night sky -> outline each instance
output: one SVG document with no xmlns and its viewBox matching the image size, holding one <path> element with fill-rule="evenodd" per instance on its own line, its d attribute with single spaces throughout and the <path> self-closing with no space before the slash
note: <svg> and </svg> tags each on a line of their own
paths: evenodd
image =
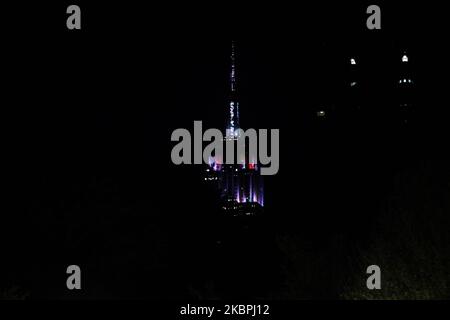
<svg viewBox="0 0 450 320">
<path fill-rule="evenodd" d="M 6 200 L 2 212 L 6 233 L 0 285 L 2 292 L 16 285 L 28 298 L 47 299 L 148 298 L 152 299 L 238 297 L 237 288 L 244 297 L 327 299 L 341 299 L 343 284 L 354 272 L 347 265 L 358 264 L 358 252 L 369 252 L 373 244 L 400 232 L 399 226 L 429 221 L 433 232 L 423 231 L 426 246 L 445 252 L 449 240 L 448 97 L 448 53 L 442 7 L 426 4 L 382 5 L 382 30 L 366 30 L 366 4 L 305 5 L 257 4 L 247 7 L 225 5 L 157 7 L 126 3 L 90 3 L 78 1 L 82 10 L 82 31 L 69 32 L 65 25 L 67 3 L 55 4 L 12 5 L 4 24 L 3 113 Z M 231 39 L 236 41 L 241 128 L 280 128 L 280 173 L 265 179 L 266 220 L 250 239 L 245 238 L 226 254 L 230 269 L 223 268 L 215 237 L 227 231 L 217 218 L 217 196 L 203 184 L 200 166 L 175 166 L 170 162 L 171 132 L 178 127 L 193 130 L 193 120 L 202 120 L 204 128 L 224 128 L 226 119 Z M 402 53 L 406 51 L 415 85 L 411 95 L 413 103 L 406 124 L 399 110 L 397 91 Z M 307 280 L 298 280 L 298 293 L 288 293 L 285 283 L 297 284 L 283 272 L 285 265 L 295 269 L 294 253 L 279 245 L 282 238 L 305 254 L 300 267 Z M 349 57 L 357 58 L 362 110 L 355 112 L 348 108 Z M 84 291 L 74 293 L 65 289 L 66 267 L 72 263 L 82 266 Z M 324 108 L 328 111 L 325 119 L 318 119 L 316 112 Z M 407 218 L 400 223 L 394 217 L 404 210 Z M 235 287 L 218 287 L 232 277 Z M 319 264 L 317 275 L 308 273 L 315 263 Z M 448 264 L 448 252 L 437 255 Z M 210 282 L 216 286 L 212 293 L 207 293 Z"/>
</svg>

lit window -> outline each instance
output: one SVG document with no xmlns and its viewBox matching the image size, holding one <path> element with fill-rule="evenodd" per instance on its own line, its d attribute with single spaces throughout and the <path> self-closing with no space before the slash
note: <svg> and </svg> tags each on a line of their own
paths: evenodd
<svg viewBox="0 0 450 320">
<path fill-rule="evenodd" d="M 356 60 L 353 58 L 351 58 L 350 61 L 352 65 L 356 65 Z"/>
<path fill-rule="evenodd" d="M 408 62 L 408 57 L 405 53 L 402 57 L 402 62 Z"/>
<path fill-rule="evenodd" d="M 317 112 L 317 116 L 320 117 L 324 117 L 325 115 L 325 111 L 323 110 L 321 110 Z"/>
</svg>

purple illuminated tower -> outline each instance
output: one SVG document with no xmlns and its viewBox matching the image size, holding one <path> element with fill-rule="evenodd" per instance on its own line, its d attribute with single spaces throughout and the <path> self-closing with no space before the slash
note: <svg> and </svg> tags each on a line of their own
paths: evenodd
<svg viewBox="0 0 450 320">
<path fill-rule="evenodd" d="M 263 182 L 259 166 L 256 159 L 249 159 L 247 152 L 245 155 L 238 155 L 235 159 L 234 164 L 227 164 L 221 159 L 211 159 L 206 172 L 205 180 L 213 183 L 217 188 L 220 195 L 222 210 L 226 213 L 235 216 L 244 215 L 249 216 L 254 215 L 262 211 L 264 204 L 264 197 Z M 233 144 L 235 151 L 236 149 L 237 141 L 240 136 L 239 105 L 237 88 L 235 43 L 232 41 L 231 56 L 230 87 L 230 93 L 228 101 L 228 110 L 224 142 Z"/>
</svg>

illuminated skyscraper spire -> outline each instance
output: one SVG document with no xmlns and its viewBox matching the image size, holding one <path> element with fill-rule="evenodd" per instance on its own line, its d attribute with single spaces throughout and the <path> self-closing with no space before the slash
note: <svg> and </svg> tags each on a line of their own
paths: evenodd
<svg viewBox="0 0 450 320">
<path fill-rule="evenodd" d="M 229 108 L 229 112 L 226 130 L 226 135 L 227 139 L 235 139 L 238 135 L 238 129 L 240 128 L 239 123 L 239 103 L 237 97 L 237 92 L 236 69 L 236 60 L 235 47 L 235 43 L 236 42 L 232 41 L 231 56 L 231 65 L 230 80 L 230 84 L 231 88 L 230 89 Z"/>
<path fill-rule="evenodd" d="M 236 92 L 236 76 L 235 71 L 236 73 L 235 56 L 235 44 L 233 40 L 232 42 L 231 61 L 231 75 L 230 73 L 231 92 Z"/>
<path fill-rule="evenodd" d="M 245 154 L 237 154 L 232 151 L 232 157 L 234 157 L 234 163 L 224 163 L 223 159 L 216 157 L 210 159 L 208 168 L 206 170 L 205 181 L 213 182 L 217 187 L 220 194 L 221 206 L 223 210 L 232 215 L 253 215 L 262 211 L 264 204 L 264 186 L 257 159 L 249 159 L 246 151 Z M 230 90 L 228 100 L 228 114 L 226 118 L 225 153 L 230 145 L 235 151 L 240 137 L 239 108 L 237 89 L 235 41 L 232 42 L 231 52 L 230 85 Z"/>
</svg>

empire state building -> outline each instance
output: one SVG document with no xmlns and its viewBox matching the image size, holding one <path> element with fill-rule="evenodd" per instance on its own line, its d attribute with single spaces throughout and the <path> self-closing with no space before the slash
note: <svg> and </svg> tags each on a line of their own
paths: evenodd
<svg viewBox="0 0 450 320">
<path fill-rule="evenodd" d="M 242 156 L 238 154 L 236 161 L 231 164 L 224 163 L 223 159 L 214 158 L 210 159 L 209 164 L 206 169 L 205 180 L 216 188 L 220 195 L 221 207 L 222 211 L 228 215 L 237 216 L 251 216 L 262 212 L 264 204 L 264 195 L 263 182 L 259 165 L 256 159 L 249 159 L 249 153 L 245 152 Z M 224 140 L 227 143 L 232 143 L 234 149 L 240 136 L 239 102 L 238 98 L 236 66 L 236 52 L 235 43 L 232 42 L 231 54 L 230 79 L 230 87 L 228 103 L 228 109 Z"/>
</svg>

